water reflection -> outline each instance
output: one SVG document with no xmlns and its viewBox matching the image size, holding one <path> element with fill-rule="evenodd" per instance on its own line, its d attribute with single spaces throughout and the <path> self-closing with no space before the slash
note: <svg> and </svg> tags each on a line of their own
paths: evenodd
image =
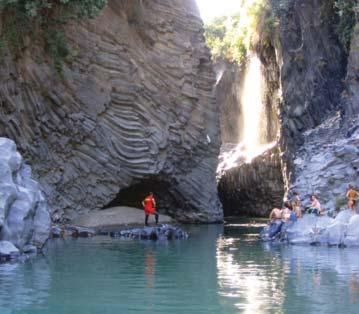
<svg viewBox="0 0 359 314">
<path fill-rule="evenodd" d="M 155 261 L 156 263 L 155 258 L 153 252 L 149 251 L 150 252 L 146 252 L 145 257 L 145 274 L 147 281 L 147 285 L 145 286 L 149 289 L 153 289 L 154 285 L 154 277 Z"/>
<path fill-rule="evenodd" d="M 359 249 L 343 249 L 323 247 L 301 246 L 290 246 L 262 244 L 252 235 L 256 233 L 252 225 L 247 228 L 238 228 L 232 223 L 226 230 L 223 236 L 218 238 L 216 255 L 217 263 L 217 273 L 219 285 L 219 293 L 226 302 L 233 302 L 240 313 L 359 313 Z"/>
<path fill-rule="evenodd" d="M 0 264 L 0 313 L 2 314 L 13 313 L 13 310 L 20 310 L 30 306 L 38 308 L 45 302 L 48 296 L 48 292 L 51 281 L 48 266 L 45 259 L 34 259 L 23 263 L 9 264 Z"/>
<path fill-rule="evenodd" d="M 246 254 L 242 255 L 241 246 L 246 246 L 237 239 L 220 237 L 217 241 L 217 261 L 219 288 L 219 294 L 225 298 L 230 298 L 237 308 L 242 313 L 268 313 L 268 310 L 274 308 L 278 309 L 282 308 L 283 301 L 285 297 L 284 284 L 284 278 L 280 261 L 275 258 L 266 262 L 272 267 L 258 267 L 257 258 L 251 258 Z M 239 251 L 232 249 L 239 246 Z M 267 257 L 263 256 L 264 260 Z"/>
</svg>

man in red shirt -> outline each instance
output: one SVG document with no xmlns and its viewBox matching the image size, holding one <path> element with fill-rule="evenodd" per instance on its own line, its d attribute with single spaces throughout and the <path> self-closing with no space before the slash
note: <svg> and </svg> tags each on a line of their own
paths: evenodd
<svg viewBox="0 0 359 314">
<path fill-rule="evenodd" d="M 159 216 L 159 215 L 155 208 L 156 207 L 156 203 L 152 192 L 150 192 L 148 196 L 146 196 L 144 200 L 142 202 L 143 208 L 144 206 L 145 216 L 145 225 L 148 226 L 148 219 L 149 215 L 155 215 L 156 224 L 158 224 Z"/>
</svg>

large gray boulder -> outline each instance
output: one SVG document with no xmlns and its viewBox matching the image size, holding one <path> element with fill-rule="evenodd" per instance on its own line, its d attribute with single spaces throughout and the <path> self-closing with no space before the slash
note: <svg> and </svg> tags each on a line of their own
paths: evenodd
<svg viewBox="0 0 359 314">
<path fill-rule="evenodd" d="M 10 242 L 6 241 L 0 241 L 0 261 L 6 260 L 13 259 L 18 257 L 20 253 L 18 249 Z"/>
<path fill-rule="evenodd" d="M 21 251 L 26 245 L 34 245 L 40 248 L 45 243 L 49 236 L 51 221 L 48 207 L 38 183 L 32 179 L 31 168 L 23 162 L 21 155 L 17 152 L 15 143 L 7 138 L 0 138 L 0 240 L 9 241 Z"/>
</svg>

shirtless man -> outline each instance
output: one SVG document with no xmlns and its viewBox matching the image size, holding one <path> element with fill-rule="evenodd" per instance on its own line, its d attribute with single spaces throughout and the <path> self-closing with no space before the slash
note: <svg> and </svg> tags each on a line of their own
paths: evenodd
<svg viewBox="0 0 359 314">
<path fill-rule="evenodd" d="M 352 200 L 357 201 L 359 200 L 359 193 L 351 184 L 350 186 L 349 184 L 348 189 L 346 196 L 348 199 L 348 201 Z"/>
<path fill-rule="evenodd" d="M 282 210 L 278 208 L 274 208 L 271 212 L 269 218 L 269 219 L 271 223 L 275 221 L 276 220 L 281 220 L 282 218 Z"/>
<path fill-rule="evenodd" d="M 283 225 L 282 216 L 282 210 L 278 208 L 274 208 L 271 212 L 269 217 L 270 221 L 269 230 L 269 237 L 272 238 L 279 234 L 281 230 Z"/>
<path fill-rule="evenodd" d="M 351 211 L 352 209 L 352 212 L 356 213 L 356 201 L 354 199 L 350 199 L 348 202 L 348 207 Z"/>
<path fill-rule="evenodd" d="M 283 218 L 285 222 L 287 222 L 291 220 L 292 212 L 292 207 L 289 201 L 285 201 L 287 202 L 284 202 L 284 207 L 282 211 L 282 218 Z"/>
<path fill-rule="evenodd" d="M 301 203 L 300 197 L 298 192 L 293 192 L 292 205 L 293 210 L 298 218 L 302 218 L 302 214 Z"/>
</svg>

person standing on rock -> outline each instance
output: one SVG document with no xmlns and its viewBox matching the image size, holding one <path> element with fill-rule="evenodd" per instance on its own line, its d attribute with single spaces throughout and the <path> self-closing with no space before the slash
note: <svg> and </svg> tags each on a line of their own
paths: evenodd
<svg viewBox="0 0 359 314">
<path fill-rule="evenodd" d="M 301 203 L 300 197 L 298 192 L 293 192 L 293 196 L 291 204 L 294 211 L 297 217 L 298 218 L 302 218 L 302 214 Z"/>
<path fill-rule="evenodd" d="M 356 202 L 359 200 L 359 193 L 353 186 L 349 184 L 348 186 L 348 190 L 346 196 L 348 199 L 348 201 L 351 201 L 352 200 Z"/>
<path fill-rule="evenodd" d="M 356 201 L 353 199 L 349 199 L 348 203 L 348 207 L 352 212 L 356 214 Z"/>
<path fill-rule="evenodd" d="M 159 216 L 158 212 L 156 210 L 156 203 L 152 192 L 150 192 L 145 198 L 142 202 L 143 208 L 144 206 L 145 216 L 145 226 L 148 226 L 148 221 L 149 215 L 155 215 L 156 224 L 158 224 Z"/>
</svg>

